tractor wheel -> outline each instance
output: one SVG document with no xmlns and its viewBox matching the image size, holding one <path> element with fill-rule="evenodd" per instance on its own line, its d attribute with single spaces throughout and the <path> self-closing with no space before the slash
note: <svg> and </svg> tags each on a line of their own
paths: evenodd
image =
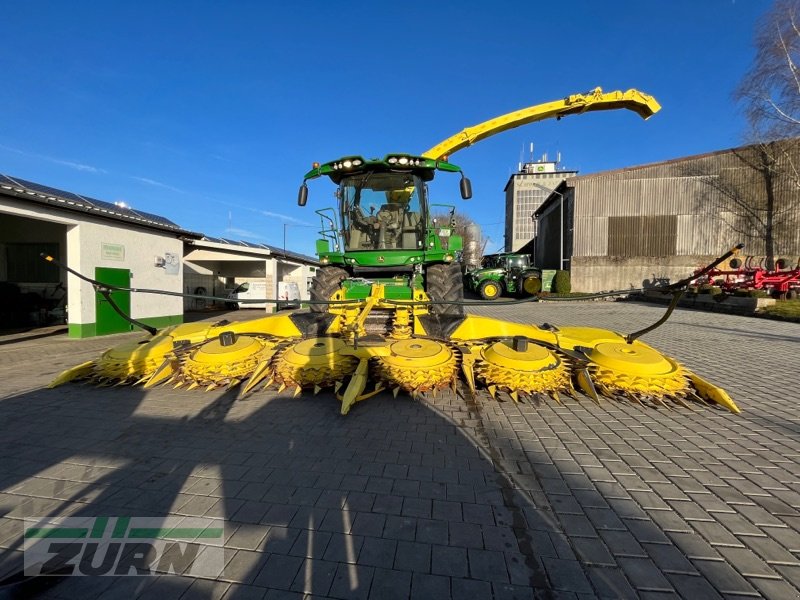
<svg viewBox="0 0 800 600">
<path fill-rule="evenodd" d="M 460 302 L 464 300 L 463 283 L 463 278 L 459 264 L 438 264 L 428 267 L 426 274 L 426 293 L 432 301 L 439 301 Z M 435 304 L 430 306 L 431 314 L 439 316 L 462 316 L 465 308 L 460 304 Z"/>
<path fill-rule="evenodd" d="M 310 301 L 321 302 L 330 300 L 331 296 L 339 289 L 342 281 L 348 277 L 348 272 L 341 268 L 332 266 L 329 266 L 318 269 L 316 274 L 312 281 L 310 292 Z M 312 303 L 310 306 L 310 311 L 315 312 L 327 312 L 329 305 Z"/>
<path fill-rule="evenodd" d="M 487 279 L 480 284 L 477 291 L 484 300 L 494 300 L 501 296 L 503 291 L 502 284 L 495 280 Z"/>
<path fill-rule="evenodd" d="M 526 295 L 531 296 L 541 292 L 542 288 L 542 282 L 540 278 L 533 276 L 529 276 L 524 279 L 521 286 L 522 296 Z"/>
</svg>

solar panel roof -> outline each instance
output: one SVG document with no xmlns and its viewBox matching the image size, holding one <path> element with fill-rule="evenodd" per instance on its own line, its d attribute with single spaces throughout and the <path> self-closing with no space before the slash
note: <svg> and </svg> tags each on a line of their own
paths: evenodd
<svg viewBox="0 0 800 600">
<path fill-rule="evenodd" d="M 184 230 L 174 222 L 161 216 L 127 207 L 62 190 L 22 179 L 0 174 L 0 190 L 14 191 L 17 196 L 28 197 L 67 209 L 128 222 L 189 235 L 194 238 L 202 235 Z"/>
</svg>

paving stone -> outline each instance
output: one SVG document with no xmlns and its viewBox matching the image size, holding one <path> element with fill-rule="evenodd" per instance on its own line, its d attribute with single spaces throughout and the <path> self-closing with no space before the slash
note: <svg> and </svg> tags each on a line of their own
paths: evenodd
<svg viewBox="0 0 800 600">
<path fill-rule="evenodd" d="M 263 567 L 253 582 L 256 585 L 271 588 L 286 590 L 290 589 L 300 568 L 309 559 L 304 559 L 300 557 L 272 554 L 267 558 Z"/>
<path fill-rule="evenodd" d="M 689 523 L 693 529 L 699 533 L 713 546 L 725 545 L 730 546 L 739 546 L 743 545 L 741 539 L 733 535 L 724 527 L 720 524 L 712 521 L 696 521 L 692 520 Z"/>
<path fill-rule="evenodd" d="M 270 527 L 265 540 L 262 545 L 262 551 L 279 554 L 288 554 L 293 546 L 300 532 L 300 529 L 280 527 Z"/>
<path fill-rule="evenodd" d="M 597 567 L 591 566 L 586 569 L 591 583 L 595 590 L 598 598 L 619 600 L 626 599 L 635 599 L 639 597 L 638 593 L 631 585 L 626 578 L 622 570 L 617 567 Z"/>
<path fill-rule="evenodd" d="M 398 541 L 379 538 L 366 537 L 363 542 L 359 556 L 359 564 L 370 566 L 385 568 L 392 568 Z"/>
<path fill-rule="evenodd" d="M 374 512 L 395 515 L 399 515 L 402 509 L 403 499 L 399 497 L 381 494 L 377 494 L 375 498 L 372 509 Z"/>
<path fill-rule="evenodd" d="M 291 590 L 302 593 L 315 595 L 321 597 L 327 596 L 339 565 L 336 563 L 322 560 L 312 559 L 304 559 L 297 572 L 291 585 Z"/>
<path fill-rule="evenodd" d="M 463 519 L 465 522 L 491 526 L 495 524 L 494 514 L 491 508 L 485 505 L 466 503 L 462 503 L 462 509 Z"/>
<path fill-rule="evenodd" d="M 431 568 L 431 545 L 415 542 L 400 541 L 397 545 L 394 564 L 394 568 L 399 570 L 417 572 L 429 573 Z"/>
<path fill-rule="evenodd" d="M 519 585 L 512 585 L 508 583 L 492 583 L 492 590 L 495 600 L 532 600 L 534 592 L 533 588 Z M 556 592 L 551 595 L 556 600 L 579 600 L 576 594 L 572 598 L 565 592 Z M 453 598 L 457 598 L 454 594 Z"/>
<path fill-rule="evenodd" d="M 796 565 L 781 565 L 777 564 L 773 566 L 778 573 L 783 576 L 785 580 L 800 590 L 800 564 Z"/>
<path fill-rule="evenodd" d="M 319 529 L 327 513 L 327 509 L 313 506 L 299 506 L 290 523 L 290 527 L 302 529 L 311 529 L 315 530 Z"/>
<path fill-rule="evenodd" d="M 411 573 L 387 569 L 375 569 L 370 593 L 369 597 L 378 600 L 400 600 L 408 598 L 411 590 L 412 575 Z"/>
<path fill-rule="evenodd" d="M 755 589 L 735 569 L 725 562 L 721 561 L 712 561 L 694 560 L 693 563 L 698 570 L 719 593 L 726 594 L 742 594 L 755 593 Z"/>
<path fill-rule="evenodd" d="M 227 582 L 207 580 L 198 578 L 194 580 L 187 590 L 180 596 L 181 600 L 220 600 L 225 594 L 230 586 Z"/>
<path fill-rule="evenodd" d="M 505 559 L 505 555 L 500 552 L 470 548 L 468 551 L 468 559 L 470 570 L 470 575 L 474 579 L 504 583 L 508 583 L 509 581 Z"/>
<path fill-rule="evenodd" d="M 228 562 L 225 567 L 221 578 L 224 580 L 242 583 L 252 583 L 262 567 L 264 558 L 263 553 L 244 550 L 238 550 Z"/>
<path fill-rule="evenodd" d="M 449 529 L 447 521 L 424 519 L 418 519 L 417 523 L 416 538 L 417 541 L 432 544 L 440 544 L 444 545 L 448 544 L 449 536 Z"/>
<path fill-rule="evenodd" d="M 675 545 L 690 558 L 697 558 L 714 560 L 720 558 L 720 554 L 724 547 L 713 547 L 697 533 L 669 532 L 668 536 Z"/>
<path fill-rule="evenodd" d="M 289 552 L 290 555 L 312 559 L 321 559 L 324 554 L 332 535 L 330 532 L 319 531 L 303 529 L 298 534 Z"/>
<path fill-rule="evenodd" d="M 579 558 L 583 563 L 601 566 L 616 566 L 616 562 L 604 543 L 600 538 L 588 538 L 572 537 L 571 542 Z"/>
<path fill-rule="evenodd" d="M 635 588 L 639 590 L 662 591 L 669 591 L 673 589 L 661 571 L 652 560 L 641 558 L 618 557 L 617 562 L 625 574 L 627 578 Z"/>
<path fill-rule="evenodd" d="M 236 530 L 230 538 L 226 541 L 226 546 L 240 549 L 253 550 L 259 549 L 269 530 L 269 527 L 260 525 L 242 524 Z"/>
<path fill-rule="evenodd" d="M 438 575 L 443 575 L 453 577 L 467 577 L 469 574 L 469 566 L 467 556 L 467 550 L 464 548 L 445 546 L 433 545 L 431 555 L 431 573 Z"/>
<path fill-rule="evenodd" d="M 418 573 L 414 573 L 412 577 L 412 585 L 410 598 L 422 600 L 427 600 L 432 598 L 441 599 L 446 599 L 451 598 L 450 585 L 450 578 L 436 575 Z"/>
<path fill-rule="evenodd" d="M 750 582 L 764 598 L 773 598 L 777 599 L 790 598 L 797 598 L 797 588 L 782 579 L 763 578 L 757 577 L 752 577 L 748 579 Z"/>
<path fill-rule="evenodd" d="M 646 557 L 644 549 L 628 531 L 605 530 L 600 532 L 600 536 L 613 556 L 633 556 Z"/>
<path fill-rule="evenodd" d="M 246 501 L 241 506 L 233 515 L 232 519 L 239 522 L 255 524 L 260 524 L 262 519 L 270 507 L 270 505 L 266 503 L 253 501 Z"/>
<path fill-rule="evenodd" d="M 440 520 L 453 521 L 463 521 L 461 503 L 442 500 L 434 500 L 432 508 L 432 518 Z"/>
<path fill-rule="evenodd" d="M 510 583 L 515 586 L 530 587 L 530 586 L 542 588 L 546 586 L 546 576 L 541 556 L 533 554 L 526 555 L 516 551 L 505 551 L 504 555 Z"/>
<path fill-rule="evenodd" d="M 370 588 L 375 570 L 374 568 L 355 564 L 340 564 L 337 568 L 329 593 L 332 596 L 339 598 L 359 600 L 368 598 Z"/>
<path fill-rule="evenodd" d="M 388 516 L 385 523 L 383 537 L 400 541 L 415 541 L 417 524 L 416 519 L 404 517 L 392 516 Z"/>
<path fill-rule="evenodd" d="M 460 522 L 449 522 L 449 537 L 451 545 L 460 546 L 470 548 L 483 548 L 483 540 L 481 527 L 475 524 Z"/>
<path fill-rule="evenodd" d="M 590 583 L 580 564 L 575 561 L 549 558 L 543 558 L 544 567 L 554 590 L 587 594 L 592 593 L 592 588 Z"/>
<path fill-rule="evenodd" d="M 780 543 L 783 547 L 796 554 L 800 553 L 800 534 L 796 530 L 785 527 L 764 527 L 760 529 L 773 539 Z"/>
<path fill-rule="evenodd" d="M 356 563 L 364 540 L 363 536 L 352 535 L 341 533 L 333 533 L 323 554 L 323 559 L 329 561 L 345 563 Z"/>
<path fill-rule="evenodd" d="M 492 585 L 488 582 L 469 579 L 458 578 L 454 577 L 451 581 L 452 596 L 454 599 L 463 598 L 488 598 L 492 597 Z M 499 594 L 493 595 L 497 599 L 504 597 Z"/>
<path fill-rule="evenodd" d="M 742 548 L 718 547 L 717 549 L 727 562 L 739 573 L 743 576 L 748 578 L 755 577 L 776 577 L 775 571 L 765 563 L 755 553 L 748 549 Z"/>
<path fill-rule="evenodd" d="M 721 599 L 723 596 L 703 577 L 684 574 L 668 573 L 667 578 L 680 596 L 684 598 L 701 598 L 707 600 Z"/>
<path fill-rule="evenodd" d="M 748 548 L 752 550 L 764 560 L 768 563 L 774 562 L 779 563 L 794 563 L 800 565 L 800 560 L 782 546 L 769 537 L 763 536 L 742 536 L 740 539 Z"/>
</svg>

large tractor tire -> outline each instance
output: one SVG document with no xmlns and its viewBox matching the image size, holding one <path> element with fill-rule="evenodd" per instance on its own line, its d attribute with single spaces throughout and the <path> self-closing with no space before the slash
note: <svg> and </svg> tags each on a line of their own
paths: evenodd
<svg viewBox="0 0 800 600">
<path fill-rule="evenodd" d="M 428 267 L 426 274 L 426 293 L 432 301 L 462 302 L 464 298 L 463 283 L 463 278 L 459 264 L 437 264 Z M 430 313 L 439 316 L 462 316 L 464 312 L 463 304 L 432 304 L 430 308 Z"/>
<path fill-rule="evenodd" d="M 317 302 L 322 302 L 330 300 L 331 296 L 340 288 L 342 281 L 348 277 L 348 273 L 344 269 L 333 266 L 326 266 L 318 269 L 316 274 L 312 281 L 310 292 L 310 300 Z M 327 312 L 329 305 L 323 304 L 311 303 L 309 309 L 313 312 Z"/>
<path fill-rule="evenodd" d="M 500 297 L 504 291 L 501 283 L 495 280 L 487 279 L 482 282 L 478 287 L 478 294 L 485 300 L 494 300 Z"/>
<path fill-rule="evenodd" d="M 542 282 L 540 278 L 533 275 L 531 275 L 524 278 L 521 285 L 521 291 L 523 296 L 532 296 L 542 291 Z"/>
</svg>

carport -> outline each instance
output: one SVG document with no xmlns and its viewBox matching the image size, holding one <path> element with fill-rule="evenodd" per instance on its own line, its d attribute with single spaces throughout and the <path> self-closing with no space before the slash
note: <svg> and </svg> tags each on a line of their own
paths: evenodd
<svg viewBox="0 0 800 600">
<path fill-rule="evenodd" d="M 257 247 L 245 247 L 222 239 L 204 238 L 200 240 L 193 240 L 186 242 L 184 250 L 184 285 L 186 293 L 219 297 L 224 297 L 240 283 L 260 280 L 265 282 L 267 290 L 272 290 L 275 277 L 269 249 Z M 187 298 L 184 304 L 184 310 L 201 310 L 208 307 L 208 302 L 198 298 Z"/>
<path fill-rule="evenodd" d="M 278 283 L 289 282 L 298 284 L 301 300 L 307 300 L 310 281 L 314 274 L 318 263 L 314 258 L 288 251 L 266 244 L 235 241 L 222 238 L 205 237 L 186 241 L 184 248 L 184 293 L 217 296 L 225 296 L 240 283 L 264 282 L 267 298 L 279 298 Z M 207 307 L 208 302 L 198 299 L 186 299 L 184 310 L 201 310 Z M 265 308 L 271 313 L 275 307 L 273 303 Z"/>
</svg>

